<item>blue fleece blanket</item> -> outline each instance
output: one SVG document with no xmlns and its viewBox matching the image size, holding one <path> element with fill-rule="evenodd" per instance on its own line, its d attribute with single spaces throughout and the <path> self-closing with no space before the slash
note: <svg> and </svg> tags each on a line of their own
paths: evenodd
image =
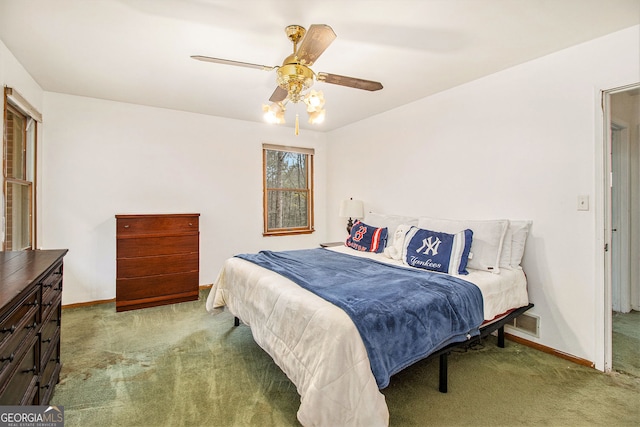
<svg viewBox="0 0 640 427">
<path fill-rule="evenodd" d="M 483 320 L 483 301 L 481 293 L 476 285 L 453 276 L 392 266 L 367 259 L 318 248 L 314 249 L 281 252 L 263 251 L 257 254 L 244 254 L 236 256 L 286 276 L 299 285 L 343 309 L 351 318 L 359 331 L 367 351 L 373 373 L 379 389 L 388 386 L 391 376 L 408 366 L 453 342 L 461 342 L 479 334 L 479 327 Z"/>
</svg>

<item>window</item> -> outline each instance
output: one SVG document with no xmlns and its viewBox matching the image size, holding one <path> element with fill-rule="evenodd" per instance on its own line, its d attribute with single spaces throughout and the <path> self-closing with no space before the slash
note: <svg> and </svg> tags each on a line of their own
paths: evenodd
<svg viewBox="0 0 640 427">
<path fill-rule="evenodd" d="M 267 144 L 263 144 L 264 226 L 264 235 L 285 235 L 310 233 L 314 232 L 313 223 L 313 149 L 280 146 Z"/>
<path fill-rule="evenodd" d="M 30 114 L 33 109 L 19 94 L 10 88 L 5 88 L 4 109 L 3 174 L 3 242 L 2 249 L 6 251 L 32 249 L 35 245 L 35 218 L 34 211 L 35 189 L 34 185 L 35 177 L 35 170 L 37 122 L 33 115 L 40 118 L 38 113 Z"/>
</svg>

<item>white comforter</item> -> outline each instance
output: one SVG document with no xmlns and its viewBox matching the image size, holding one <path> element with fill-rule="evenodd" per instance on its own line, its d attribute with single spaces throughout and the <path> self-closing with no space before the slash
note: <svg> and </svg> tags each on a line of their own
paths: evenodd
<svg viewBox="0 0 640 427">
<path fill-rule="evenodd" d="M 384 396 L 380 393 L 370 367 L 365 347 L 354 324 L 344 311 L 277 274 L 249 262 L 236 258 L 227 260 L 207 300 L 206 309 L 211 312 L 226 305 L 230 312 L 250 326 L 255 340 L 274 360 L 296 386 L 302 399 L 297 418 L 305 426 L 388 426 L 388 411 Z"/>
<path fill-rule="evenodd" d="M 301 404 L 298 411 L 298 420 L 305 426 L 388 426 L 389 415 L 384 396 L 380 393 L 371 370 L 366 350 L 355 325 L 344 311 L 276 273 L 239 258 L 230 258 L 225 263 L 207 299 L 206 309 L 213 313 L 226 306 L 232 314 L 250 326 L 254 339 L 273 359 L 295 385 L 301 397 Z M 485 298 L 485 312 L 488 308 L 486 299 L 495 293 L 500 302 L 485 313 L 485 318 L 490 319 L 508 309 L 527 305 L 526 285 L 494 285 L 499 276 L 484 272 L 477 277 L 492 283 L 490 287 L 479 285 Z M 506 297 L 497 291 L 501 288 L 524 288 L 514 296 Z M 509 305 L 518 300 L 519 305 Z"/>
</svg>

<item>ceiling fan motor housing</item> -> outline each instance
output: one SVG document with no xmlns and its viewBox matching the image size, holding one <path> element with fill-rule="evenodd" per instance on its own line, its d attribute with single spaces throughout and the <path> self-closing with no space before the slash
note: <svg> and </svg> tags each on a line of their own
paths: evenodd
<svg viewBox="0 0 640 427">
<path fill-rule="evenodd" d="M 290 101 L 295 102 L 302 100 L 302 93 L 313 85 L 315 76 L 313 71 L 309 68 L 298 63 L 286 63 L 277 69 L 277 84 L 283 89 L 288 91 Z"/>
</svg>

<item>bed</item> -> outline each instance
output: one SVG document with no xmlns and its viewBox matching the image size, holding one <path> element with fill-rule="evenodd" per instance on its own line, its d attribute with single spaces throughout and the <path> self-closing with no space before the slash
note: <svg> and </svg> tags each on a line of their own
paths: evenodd
<svg viewBox="0 0 640 427">
<path fill-rule="evenodd" d="M 522 228 L 528 233 L 530 222 L 449 221 L 370 214 L 358 225 L 387 232 L 385 238 L 377 242 L 360 239 L 358 244 L 377 246 L 375 251 L 353 249 L 354 230 L 345 245 L 328 248 L 273 253 L 268 251 L 260 252 L 269 260 L 266 267 L 257 261 L 257 254 L 246 254 L 226 260 L 207 299 L 206 307 L 209 312 L 215 313 L 225 308 L 250 327 L 255 340 L 274 360 L 296 386 L 301 398 L 297 419 L 305 426 L 386 426 L 390 420 L 382 389 L 388 384 L 388 378 L 406 365 L 427 357 L 440 356 L 440 391 L 446 391 L 446 356 L 451 349 L 497 329 L 501 330 L 505 320 L 529 308 L 525 274 L 519 264 L 524 250 Z M 322 292 L 296 282 L 298 270 L 321 271 L 315 266 L 301 264 L 294 274 L 269 264 L 273 259 L 284 257 L 283 265 L 298 263 L 298 257 L 291 261 L 288 256 L 302 256 L 305 263 L 321 258 L 339 259 L 362 267 L 359 263 L 373 263 L 377 269 L 373 276 L 384 278 L 392 277 L 380 272 L 403 270 L 422 275 L 431 274 L 449 280 L 458 281 L 470 289 L 469 305 L 479 305 L 480 318 L 472 310 L 469 315 L 457 316 L 455 306 L 449 316 L 460 320 L 461 328 L 450 336 L 437 337 L 425 353 L 422 349 L 391 365 L 383 375 L 379 374 L 380 357 L 372 355 L 371 343 L 361 335 L 362 326 L 355 321 L 350 307 L 340 308 L 341 303 L 319 296 Z M 429 271 L 406 264 L 408 232 L 414 232 L 417 242 L 431 243 L 430 260 L 435 251 L 435 242 L 416 234 L 416 230 L 437 230 L 441 238 L 471 230 L 476 238 L 461 246 L 459 259 L 469 259 L 462 267 L 454 262 L 446 267 L 469 273 L 464 275 Z M 328 270 L 319 276 L 335 276 L 337 281 L 342 280 L 345 268 L 333 272 Z M 482 297 L 478 300 L 474 295 L 477 289 Z M 511 265 L 513 254 L 517 265 Z M 408 347 L 403 344 L 389 348 Z"/>
</svg>

